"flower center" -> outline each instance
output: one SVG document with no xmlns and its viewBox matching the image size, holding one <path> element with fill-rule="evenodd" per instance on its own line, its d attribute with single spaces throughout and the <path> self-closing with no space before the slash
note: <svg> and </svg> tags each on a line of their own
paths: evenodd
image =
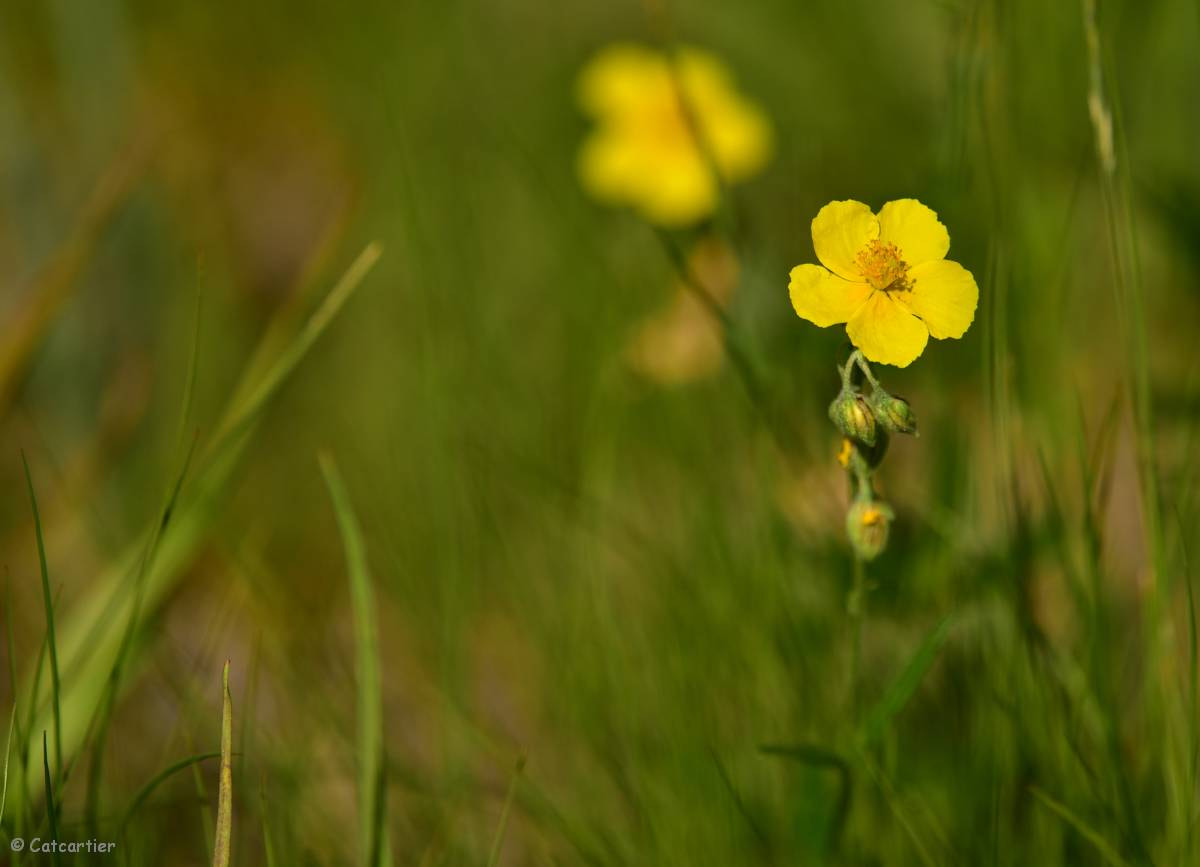
<svg viewBox="0 0 1200 867">
<path fill-rule="evenodd" d="M 878 509 L 873 507 L 869 507 L 863 511 L 861 518 L 861 524 L 864 528 L 873 527 L 884 523 L 884 518 L 883 513 Z"/>
<path fill-rule="evenodd" d="M 887 292 L 898 291 L 906 291 L 911 288 L 908 279 L 908 265 L 901 257 L 901 252 L 895 244 L 885 243 L 877 239 L 869 241 L 858 253 L 855 262 L 861 274 L 875 289 Z"/>
</svg>

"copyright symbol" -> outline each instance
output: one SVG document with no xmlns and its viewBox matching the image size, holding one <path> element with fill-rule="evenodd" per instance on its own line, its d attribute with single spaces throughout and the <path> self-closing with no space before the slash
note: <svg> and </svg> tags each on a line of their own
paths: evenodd
<svg viewBox="0 0 1200 867">
<path fill-rule="evenodd" d="M 25 843 L 22 838 L 17 837 L 12 839 L 10 842 L 10 849 L 14 852 L 19 852 L 23 850 Z"/>
</svg>

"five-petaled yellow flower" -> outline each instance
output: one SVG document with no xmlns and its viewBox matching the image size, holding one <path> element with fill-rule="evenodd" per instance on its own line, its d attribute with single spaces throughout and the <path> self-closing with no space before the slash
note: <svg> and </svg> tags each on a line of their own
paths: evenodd
<svg viewBox="0 0 1200 867">
<path fill-rule="evenodd" d="M 598 123 L 581 149 L 579 167 L 582 183 L 591 194 L 606 202 L 634 207 L 650 222 L 669 227 L 686 227 L 709 216 L 716 210 L 721 183 L 741 181 L 761 169 L 770 155 L 772 140 L 770 125 L 758 107 L 744 99 L 736 90 L 727 69 L 718 59 L 696 48 L 682 48 L 670 56 L 635 44 L 615 44 L 601 51 L 583 70 L 578 88 L 581 105 Z"/>
<path fill-rule="evenodd" d="M 834 201 L 823 207 L 811 223 L 815 253 L 824 266 L 801 264 L 791 271 L 789 289 L 791 300 L 798 315 L 821 327 L 844 323 L 852 343 L 871 361 L 905 367 L 922 353 L 930 336 L 940 339 L 962 337 L 973 321 L 979 290 L 971 273 L 957 263 L 945 259 L 950 244 L 948 232 L 931 209 L 912 198 L 887 202 L 875 215 L 866 204 L 855 201 Z"/>
</svg>

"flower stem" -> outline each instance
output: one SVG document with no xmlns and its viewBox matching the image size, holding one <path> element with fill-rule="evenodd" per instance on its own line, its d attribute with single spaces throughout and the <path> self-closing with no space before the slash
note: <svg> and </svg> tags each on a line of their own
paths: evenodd
<svg viewBox="0 0 1200 867">
<path fill-rule="evenodd" d="M 866 610 L 867 592 L 864 560 L 856 554 L 853 558 L 853 579 L 851 589 L 847 598 L 847 610 L 850 621 L 850 630 L 851 652 L 849 686 L 849 700 L 854 718 L 858 716 L 860 691 L 859 684 L 861 673 L 862 643 Z"/>
<path fill-rule="evenodd" d="M 720 328 L 725 352 L 742 384 L 753 407 L 757 411 L 780 451 L 786 455 L 793 451 L 791 434 L 777 412 L 756 363 L 737 335 L 735 325 L 728 313 L 692 271 L 683 253 L 668 233 L 658 229 L 656 234 L 683 287 L 696 298 Z"/>
<path fill-rule="evenodd" d="M 873 389 L 879 389 L 880 385 L 878 381 L 874 376 L 867 361 L 860 351 L 856 349 L 852 354 L 848 360 L 847 365 L 849 367 L 853 361 L 858 366 Z"/>
<path fill-rule="evenodd" d="M 854 367 L 853 363 L 853 356 L 850 357 L 844 366 L 839 365 L 837 368 L 841 381 L 843 391 L 849 391 L 853 390 L 852 375 Z"/>
</svg>

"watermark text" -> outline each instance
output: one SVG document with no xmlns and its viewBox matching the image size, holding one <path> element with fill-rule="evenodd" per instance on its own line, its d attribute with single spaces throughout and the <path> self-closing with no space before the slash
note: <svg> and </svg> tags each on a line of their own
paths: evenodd
<svg viewBox="0 0 1200 867">
<path fill-rule="evenodd" d="M 11 840 L 9 845 L 12 852 L 21 852 L 27 850 L 32 854 L 81 854 L 85 853 L 104 854 L 114 852 L 117 843 L 95 839 L 79 840 L 58 840 L 35 837 L 27 841 L 23 838 L 16 837 Z"/>
</svg>

